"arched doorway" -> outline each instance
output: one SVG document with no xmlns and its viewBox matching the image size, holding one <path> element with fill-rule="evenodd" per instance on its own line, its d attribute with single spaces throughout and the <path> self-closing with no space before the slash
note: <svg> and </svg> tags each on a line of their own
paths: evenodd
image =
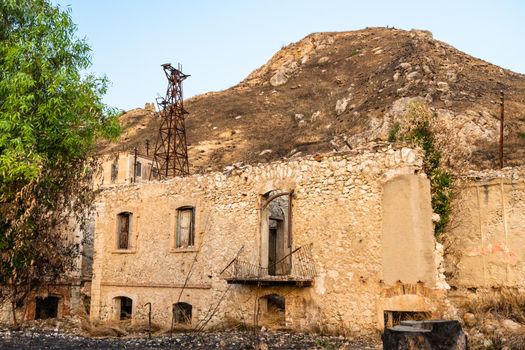
<svg viewBox="0 0 525 350">
<path fill-rule="evenodd" d="M 266 193 L 263 197 L 263 203 L 261 213 L 261 266 L 267 269 L 268 275 L 285 275 L 290 273 L 291 269 L 291 259 L 290 255 L 292 244 L 292 199 L 293 191 L 288 191 L 274 190 Z"/>
</svg>

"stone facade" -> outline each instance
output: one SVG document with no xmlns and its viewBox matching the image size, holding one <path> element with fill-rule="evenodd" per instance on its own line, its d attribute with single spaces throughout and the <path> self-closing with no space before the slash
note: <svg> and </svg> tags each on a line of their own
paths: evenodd
<svg viewBox="0 0 525 350">
<path fill-rule="evenodd" d="M 172 323 L 183 323 L 173 310 L 173 304 L 191 306 L 190 326 L 204 328 L 228 322 L 271 324 L 272 316 L 282 319 L 277 325 L 298 330 L 318 330 L 370 336 L 394 315 L 413 312 L 439 317 L 448 312 L 439 276 L 433 232 L 429 182 L 421 171 L 422 160 L 419 152 L 408 148 L 395 149 L 388 145 L 376 145 L 370 148 L 334 155 L 322 155 L 231 169 L 226 173 L 209 173 L 161 181 L 104 184 L 97 200 L 91 309 L 91 320 L 107 321 L 126 317 L 125 313 L 130 311 L 132 322 L 144 322 L 147 318 L 147 303 L 151 303 L 153 322 L 169 328 Z M 293 256 L 308 249 L 315 274 L 311 281 L 294 276 L 298 268 L 271 272 L 271 249 L 275 249 L 282 260 L 299 267 L 300 261 Z M 225 270 L 238 268 L 240 260 L 259 270 L 256 280 L 225 278 Z M 278 217 L 264 208 L 274 196 L 291 199 L 291 210 Z M 268 220 L 273 218 L 278 222 L 288 220 L 282 237 L 271 241 L 272 229 L 279 232 Z M 193 242 L 181 245 L 177 235 L 186 235 L 191 231 Z M 193 211 L 192 222 L 184 219 L 188 209 Z M 122 227 L 128 235 L 122 249 Z"/>
</svg>

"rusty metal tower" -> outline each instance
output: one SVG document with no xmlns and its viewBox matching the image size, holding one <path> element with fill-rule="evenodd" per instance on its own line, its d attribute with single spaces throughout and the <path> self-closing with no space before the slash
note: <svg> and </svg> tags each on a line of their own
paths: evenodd
<svg viewBox="0 0 525 350">
<path fill-rule="evenodd" d="M 159 97 L 157 101 L 161 123 L 154 150 L 153 165 L 154 170 L 150 173 L 150 177 L 157 175 L 157 178 L 162 179 L 177 176 L 184 176 L 189 174 L 189 166 L 187 148 L 185 125 L 185 118 L 188 113 L 183 106 L 182 83 L 189 75 L 182 74 L 180 63 L 177 70 L 169 63 L 165 63 L 162 67 L 168 80 L 168 85 L 165 98 Z"/>
</svg>

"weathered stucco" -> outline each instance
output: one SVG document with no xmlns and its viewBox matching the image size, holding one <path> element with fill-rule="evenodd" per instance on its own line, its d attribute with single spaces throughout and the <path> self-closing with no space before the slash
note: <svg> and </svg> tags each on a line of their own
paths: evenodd
<svg viewBox="0 0 525 350">
<path fill-rule="evenodd" d="M 369 335 L 383 326 L 383 311 L 415 307 L 439 314 L 441 299 L 430 296 L 439 292 L 436 288 L 429 187 L 427 178 L 420 173 L 422 160 L 417 152 L 407 148 L 396 150 L 388 146 L 376 146 L 371 149 L 337 155 L 309 157 L 235 169 L 228 174 L 212 173 L 168 180 L 104 187 L 97 200 L 91 312 L 92 320 L 110 320 L 117 316 L 115 297 L 126 296 L 133 300 L 133 323 L 146 320 L 146 303 L 151 302 L 154 322 L 169 328 L 172 320 L 171 306 L 178 301 L 192 304 L 192 327 L 209 320 L 208 326 L 231 321 L 254 322 L 255 302 L 265 295 L 277 294 L 285 297 L 285 326 L 297 329 L 318 329 Z M 267 193 L 273 190 L 293 191 L 292 208 L 292 249 L 311 244 L 316 276 L 311 286 L 295 285 L 290 286 L 227 284 L 220 273 L 235 257 L 259 266 L 267 265 L 265 226 L 261 206 Z M 175 248 L 177 207 L 195 207 L 195 247 Z M 116 250 L 117 214 L 131 211 L 131 245 L 128 250 Z M 397 214 L 417 225 L 393 225 L 385 229 L 384 215 L 394 222 Z M 411 248 L 422 248 L 414 255 L 406 255 L 403 248 L 408 241 Z M 404 260 L 404 268 L 401 272 L 388 264 Z M 419 283 L 419 288 L 397 288 Z M 404 196 L 401 202 L 396 201 L 397 194 Z M 258 323 L 264 322 L 264 317 L 259 317 Z"/>
<path fill-rule="evenodd" d="M 449 234 L 459 248 L 449 260 L 449 264 L 454 272 L 451 282 L 456 287 L 461 289 L 470 288 L 474 290 L 478 288 L 509 287 L 521 289 L 525 287 L 525 225 L 525 168 L 507 168 L 502 171 L 489 171 L 473 173 L 463 178 L 463 182 L 459 186 L 459 192 L 455 209 L 456 222 L 452 226 Z"/>
<path fill-rule="evenodd" d="M 411 175 L 401 175 L 385 183 L 383 194 L 383 270 L 385 283 L 391 285 L 398 281 L 414 284 L 419 282 L 423 282 L 429 285 L 435 285 L 436 270 L 434 254 L 434 244 L 430 190 L 430 185 L 428 180 L 419 176 Z"/>
</svg>

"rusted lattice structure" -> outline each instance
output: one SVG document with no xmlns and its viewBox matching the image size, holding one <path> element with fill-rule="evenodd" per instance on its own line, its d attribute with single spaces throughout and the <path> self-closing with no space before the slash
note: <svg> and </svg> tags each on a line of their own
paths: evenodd
<svg viewBox="0 0 525 350">
<path fill-rule="evenodd" d="M 150 179 L 153 177 L 160 179 L 178 176 L 189 175 L 189 167 L 185 127 L 185 119 L 188 112 L 184 110 L 183 104 L 182 83 L 189 75 L 182 74 L 180 63 L 177 70 L 169 63 L 161 65 L 164 71 L 168 80 L 168 86 L 165 99 L 161 97 L 157 99 L 157 103 L 161 120 L 159 131 L 154 150 L 153 169 L 150 175 Z"/>
</svg>

